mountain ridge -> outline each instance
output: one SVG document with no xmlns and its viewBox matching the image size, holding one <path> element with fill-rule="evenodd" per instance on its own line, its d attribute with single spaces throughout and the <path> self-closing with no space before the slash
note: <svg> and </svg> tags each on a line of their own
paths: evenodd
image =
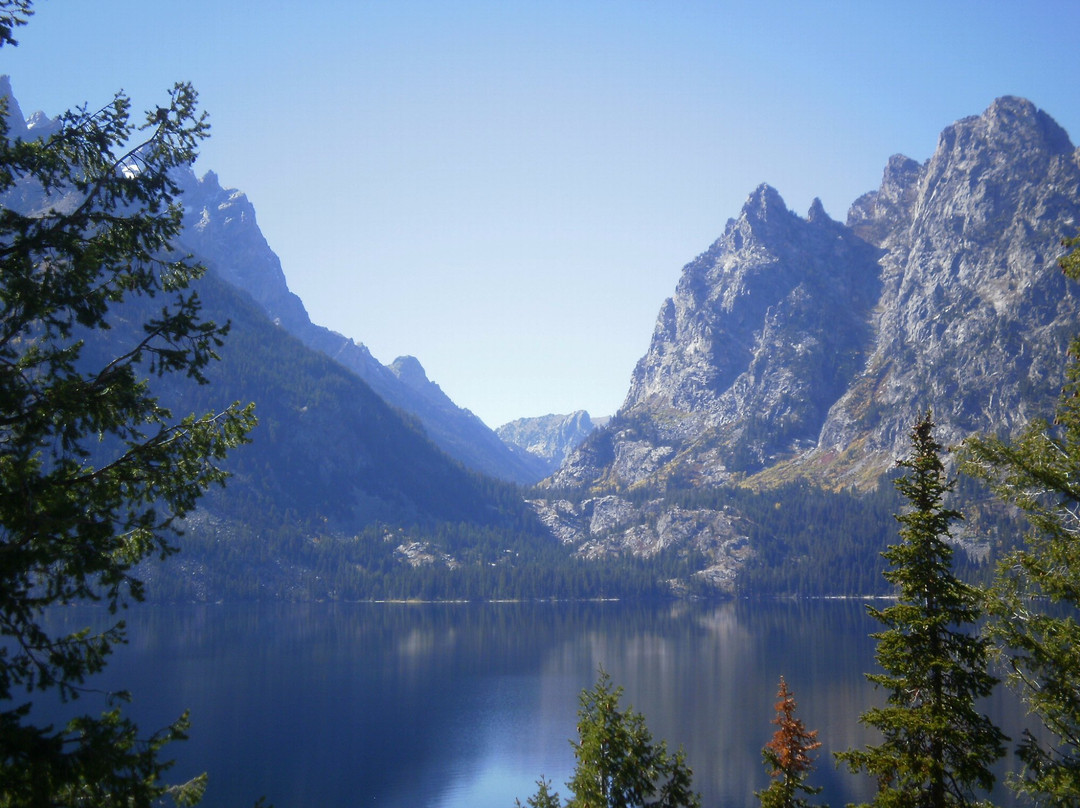
<svg viewBox="0 0 1080 808">
<path fill-rule="evenodd" d="M 605 591 L 613 573 L 633 576 L 632 589 L 686 593 L 736 592 L 743 577 L 767 588 L 770 574 L 799 587 L 848 563 L 870 568 L 892 521 L 881 516 L 892 504 L 875 490 L 896 458 L 906 453 L 909 425 L 931 407 L 943 442 L 952 445 L 973 432 L 1014 430 L 1036 415 L 1050 415 L 1060 386 L 1068 339 L 1080 326 L 1077 293 L 1056 269 L 1062 239 L 1080 224 L 1080 152 L 1050 116 L 1024 99 L 1006 96 L 945 128 L 932 155 L 921 163 L 899 154 L 887 160 L 879 187 L 854 200 L 844 222 L 832 220 L 816 198 L 804 217 L 789 210 L 775 187 L 759 185 L 710 246 L 685 266 L 673 293 L 661 306 L 648 350 L 634 368 L 623 407 L 601 427 L 588 432 L 585 413 L 516 422 L 501 437 L 449 400 L 414 356 L 381 365 L 361 343 L 313 324 L 256 223 L 254 207 L 243 193 L 223 187 L 215 174 L 180 176 L 187 196 L 181 245 L 210 267 L 202 283 L 209 315 L 235 323 L 212 386 L 214 394 L 260 401 L 262 423 L 252 445 L 238 453 L 228 494 L 212 491 L 194 519 L 187 547 L 199 581 L 254 580 L 276 579 L 288 597 L 427 592 L 465 580 L 468 592 L 494 593 L 509 579 L 517 592 Z M 587 432 L 524 508 L 519 490 L 465 470 L 462 464 L 517 481 L 536 479 Z M 203 405 L 205 392 L 166 385 L 164 400 L 180 412 Z M 813 528 L 832 544 L 824 549 L 792 525 L 787 509 L 827 520 Z M 18 131 L 34 136 L 53 124 L 37 114 Z M 579 559 L 614 561 L 585 571 L 568 564 L 571 553 Z M 423 569 L 402 589 L 394 570 Z M 847 570 L 844 578 L 865 591 L 867 576 Z M 874 525 L 870 544 L 851 539 L 870 522 Z M 6 204 L 33 206 L 34 200 L 13 194 Z M 988 545 L 963 538 L 976 558 Z M 812 591 L 829 593 L 829 581 L 815 580 Z M 549 589 L 556 568 L 565 587 Z M 554 565 L 536 576 L 536 562 Z M 815 552 L 830 562 L 812 566 Z"/>
<path fill-rule="evenodd" d="M 543 476 L 549 475 L 560 467 L 571 451 L 579 446 L 597 426 L 586 410 L 579 410 L 569 414 L 550 414 L 543 416 L 520 418 L 502 425 L 495 430 L 500 439 L 512 447 L 538 459 L 542 464 Z"/>
<path fill-rule="evenodd" d="M 1080 218 L 1080 152 L 1055 120 L 1027 100 L 1003 95 L 979 115 L 960 119 L 943 130 L 933 154 L 923 164 L 899 154 L 889 159 L 878 188 L 854 200 L 844 224 L 830 220 L 816 199 L 805 219 L 787 210 L 775 188 L 759 186 L 709 249 L 685 266 L 673 296 L 662 304 L 648 351 L 634 369 L 626 401 L 606 427 L 592 434 L 543 485 L 551 493 L 533 502 L 544 521 L 581 554 L 631 552 L 646 556 L 674 543 L 707 557 L 700 574 L 729 587 L 750 557 L 737 542 L 747 529 L 714 504 L 694 511 L 694 526 L 677 535 L 663 525 L 688 513 L 671 494 L 734 485 L 774 487 L 800 479 L 824 488 L 873 490 L 907 448 L 909 428 L 927 408 L 932 408 L 941 441 L 949 446 L 976 432 L 1013 431 L 1036 415 L 1051 415 L 1065 367 L 1068 338 L 1080 327 L 1077 293 L 1056 269 L 1063 237 L 1075 234 Z"/>
<path fill-rule="evenodd" d="M 823 453 L 843 451 L 865 437 L 850 426 L 871 417 L 856 408 L 867 386 L 900 385 L 883 403 L 897 406 L 887 432 L 872 438 L 871 447 L 898 456 L 917 411 L 936 403 L 949 439 L 1003 425 L 1010 428 L 1031 414 L 1030 403 L 1014 389 L 1006 398 L 968 377 L 963 388 L 935 390 L 926 370 L 934 361 L 926 356 L 965 344 L 975 308 L 991 327 L 1025 333 L 1024 356 L 1034 348 L 1053 358 L 1027 371 L 1040 385 L 1041 408 L 1053 393 L 1053 372 L 1064 362 L 1063 330 L 1073 326 L 1074 293 L 1055 270 L 1060 240 L 1080 222 L 1080 155 L 1053 118 L 1022 99 L 1003 96 L 982 115 L 962 119 L 942 132 L 935 154 L 922 165 L 899 154 L 889 160 L 880 188 L 854 201 L 845 224 L 831 221 L 816 200 L 805 220 L 788 211 L 775 188 L 759 186 L 711 248 L 685 266 L 674 296 L 662 304 L 649 350 L 636 367 L 615 425 L 647 420 L 657 439 L 644 440 L 655 459 L 632 470 L 573 456 L 551 482 L 554 487 L 608 481 L 615 485 L 639 483 L 704 441 L 725 445 L 723 430 L 734 436 L 726 444 L 728 460 L 738 454 L 740 430 L 758 435 L 748 453 L 728 464 L 738 473 L 752 472 L 774 448 L 820 462 Z M 881 368 L 896 366 L 906 347 L 915 346 L 918 380 L 928 386 L 930 396 L 912 396 L 914 381 L 903 384 Z M 1006 367 L 1015 340 L 979 345 L 996 349 L 996 373 Z M 972 401 L 982 393 L 996 416 L 953 419 L 979 407 Z M 820 309 L 828 315 L 813 320 L 812 311 L 835 290 L 844 301 Z M 968 398 L 967 408 L 941 406 L 954 391 Z M 821 350 L 851 361 L 821 366 Z M 799 397 L 818 411 L 799 414 Z M 751 427 L 764 416 L 768 437 Z M 633 436 L 614 443 L 629 452 Z M 953 364 L 947 372 L 962 375 L 963 365 Z M 1036 319 L 1029 328 L 1020 316 Z M 994 154 L 1002 165 L 988 165 Z"/>
<path fill-rule="evenodd" d="M 416 418 L 437 446 L 466 466 L 496 478 L 522 484 L 536 483 L 544 475 L 542 468 L 530 458 L 519 456 L 503 443 L 492 430 L 470 411 L 457 406 L 438 386 L 423 375 L 423 383 L 410 383 L 391 366 L 380 364 L 365 345 L 312 322 L 300 298 L 289 290 L 282 266 L 258 226 L 253 205 L 244 192 L 223 187 L 214 171 L 198 178 L 190 170 L 181 176 L 184 208 L 184 229 L 180 242 L 219 270 L 226 280 L 251 295 L 272 320 L 313 349 L 320 351 L 362 378 L 386 401 Z"/>
<path fill-rule="evenodd" d="M 470 470 L 438 448 L 415 417 L 385 401 L 361 376 L 295 336 L 284 325 L 309 322 L 301 300 L 287 291 L 280 265 L 255 224 L 254 211 L 242 193 L 222 189 L 213 174 L 205 182 L 214 202 L 187 212 L 186 228 L 174 247 L 207 269 L 187 290 L 198 296 L 200 320 L 229 324 L 229 334 L 203 372 L 207 385 L 183 374 L 153 374 L 149 359 L 145 368 L 152 394 L 164 409 L 177 414 L 219 412 L 231 401 L 255 402 L 258 422 L 246 442 L 224 460 L 229 485 L 208 489 L 170 541 L 182 550 L 177 564 L 143 563 L 138 571 L 155 599 L 216 600 L 226 597 L 340 598 L 415 597 L 452 566 L 466 568 L 473 587 L 493 588 L 491 568 L 513 552 L 557 566 L 568 558 L 522 501 L 517 487 Z M 80 335 L 80 361 L 92 368 L 104 367 L 146 338 L 141 327 L 173 302 L 169 294 L 130 297 L 110 311 L 109 326 Z M 0 207 L 27 215 L 46 210 L 68 210 L 84 202 L 87 191 L 78 187 L 45 188 L 31 179 L 17 182 L 0 199 Z M 35 127 L 23 129 L 29 138 L 53 125 L 48 118 L 34 116 Z M 531 585 L 524 573 L 517 573 L 520 587 Z M 411 571 L 428 563 L 440 570 Z M 11 100 L 7 114 L 20 108 Z"/>
</svg>

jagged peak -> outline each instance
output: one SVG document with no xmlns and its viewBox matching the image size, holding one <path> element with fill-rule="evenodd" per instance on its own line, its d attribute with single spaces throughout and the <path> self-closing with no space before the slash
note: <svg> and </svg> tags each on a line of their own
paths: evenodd
<svg viewBox="0 0 1080 808">
<path fill-rule="evenodd" d="M 1050 154 L 1071 154 L 1075 149 L 1068 134 L 1052 117 L 1025 98 L 1007 95 L 995 99 L 981 115 L 963 118 L 945 129 L 939 138 L 938 152 L 962 143 L 965 148 L 970 148 L 973 140 L 981 140 L 991 147 L 1003 150 L 1014 150 L 1020 146 L 1042 150 Z"/>
<path fill-rule="evenodd" d="M 26 136 L 28 130 L 22 111 L 13 93 L 9 75 L 0 75 L 0 98 L 6 102 L 5 116 L 9 127 L 8 136 L 13 139 Z"/>
<path fill-rule="evenodd" d="M 789 210 L 778 191 L 767 183 L 762 183 L 749 194 L 737 219 L 728 219 L 722 236 L 715 241 L 708 251 L 686 266 L 687 271 L 694 267 L 702 269 L 711 264 L 711 258 L 719 251 L 739 251 L 746 244 L 762 237 L 779 225 L 782 229 L 802 220 L 798 215 Z M 815 198 L 815 204 L 811 206 L 811 216 L 815 222 L 832 222 L 819 201 Z"/>
<path fill-rule="evenodd" d="M 59 130 L 60 126 L 60 121 L 56 118 L 50 118 L 47 114 L 39 110 L 34 112 L 28 117 L 26 122 L 28 131 L 32 132 L 37 137 L 43 137 Z"/>
<path fill-rule="evenodd" d="M 890 157 L 884 170 L 881 183 L 878 189 L 867 192 L 854 201 L 848 210 L 846 222 L 848 227 L 855 228 L 860 236 L 874 243 L 882 234 L 875 235 L 870 231 L 878 229 L 871 223 L 888 208 L 895 209 L 915 187 L 925 166 L 905 155 L 897 153 Z M 870 225 L 871 230 L 862 229 L 866 225 Z"/>
<path fill-rule="evenodd" d="M 215 192 L 223 190 L 220 182 L 219 175 L 213 170 L 209 170 L 197 181 L 204 186 L 209 190 Z"/>
<path fill-rule="evenodd" d="M 245 193 L 233 187 L 222 186 L 218 173 L 211 170 L 204 173 L 202 177 L 197 177 L 190 167 L 183 167 L 177 176 L 182 190 L 185 207 L 194 212 L 228 208 L 235 210 L 241 219 L 246 219 L 253 223 L 256 221 L 256 212 L 252 203 Z"/>
<path fill-rule="evenodd" d="M 1039 108 L 1032 102 L 1026 99 L 1014 96 L 1003 96 L 994 100 L 982 116 L 994 127 L 1006 129 L 1029 129 L 1041 136 L 1047 149 L 1053 153 L 1072 153 L 1074 147 L 1068 134 L 1049 114 Z"/>
<path fill-rule="evenodd" d="M 1033 102 L 1025 98 L 1011 95 L 1005 95 L 994 99 L 984 112 L 983 116 L 989 118 L 999 116 L 1003 114 L 1010 115 L 1019 114 L 1029 116 L 1037 113 L 1038 109 Z"/>
<path fill-rule="evenodd" d="M 898 153 L 891 156 L 888 161 L 885 169 L 883 182 L 909 177 L 918 172 L 921 166 L 917 161 L 903 154 Z"/>
<path fill-rule="evenodd" d="M 400 380 L 412 387 L 427 385 L 429 381 L 424 368 L 416 357 L 408 355 L 398 357 L 388 366 Z"/>
<path fill-rule="evenodd" d="M 742 211 L 742 218 L 755 219 L 762 221 L 768 221 L 775 215 L 788 215 L 790 212 L 777 190 L 766 183 L 762 183 L 748 196 Z"/>
<path fill-rule="evenodd" d="M 823 204 L 819 198 L 815 197 L 812 202 L 808 212 L 807 221 L 812 222 L 830 222 L 833 220 L 828 215 L 824 208 Z"/>
</svg>

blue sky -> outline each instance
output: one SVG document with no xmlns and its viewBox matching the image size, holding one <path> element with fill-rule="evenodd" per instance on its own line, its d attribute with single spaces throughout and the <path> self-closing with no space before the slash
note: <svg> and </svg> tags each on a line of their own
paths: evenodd
<svg viewBox="0 0 1080 808">
<path fill-rule="evenodd" d="M 123 88 L 139 108 L 153 107 L 175 80 L 192 81 L 211 117 L 212 133 L 196 168 L 248 193 L 267 239 L 313 319 L 366 344 L 382 362 L 412 353 L 450 396 L 493 427 L 517 417 L 583 409 L 609 415 L 622 403 L 634 364 L 646 351 L 660 305 L 673 291 L 683 265 L 707 248 L 757 185 L 767 181 L 802 215 L 819 196 L 831 217 L 842 220 L 855 197 L 877 187 L 890 154 L 928 159 L 941 129 L 959 118 L 980 113 L 999 95 L 1029 97 L 1080 141 L 1080 2 L 876 2 L 698 2 L 555 0 L 486 2 L 207 0 L 38 0 L 35 17 L 0 61 L 26 114 L 104 102 Z"/>
</svg>

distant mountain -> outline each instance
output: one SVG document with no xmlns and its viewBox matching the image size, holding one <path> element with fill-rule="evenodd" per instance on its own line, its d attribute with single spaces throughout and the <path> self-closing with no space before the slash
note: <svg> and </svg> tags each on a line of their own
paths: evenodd
<svg viewBox="0 0 1080 808">
<path fill-rule="evenodd" d="M 235 451 L 230 463 L 234 476 L 222 493 L 214 492 L 206 502 L 209 512 L 250 529 L 275 529 L 291 522 L 318 536 L 353 535 L 375 522 L 471 521 L 479 525 L 500 520 L 487 482 L 438 450 L 417 423 L 383 401 L 365 381 L 317 351 L 312 350 L 270 320 L 252 300 L 211 271 L 198 286 L 206 318 L 231 322 L 230 334 L 220 351 L 221 361 L 210 366 L 207 386 L 166 388 L 165 397 L 175 409 L 210 409 L 224 401 L 255 401 L 259 422 L 250 444 Z"/>
<path fill-rule="evenodd" d="M 456 596 L 438 577 L 458 568 L 474 578 L 508 558 L 544 559 L 551 566 L 567 556 L 527 509 L 515 487 L 468 470 L 433 444 L 415 419 L 386 403 L 364 380 L 324 355 L 306 346 L 268 318 L 256 302 L 212 271 L 197 285 L 207 318 L 232 323 L 229 336 L 207 373 L 210 384 L 201 387 L 171 379 L 156 385 L 164 403 L 178 413 L 213 410 L 232 400 L 254 401 L 259 422 L 248 444 L 229 455 L 230 478 L 225 488 L 210 489 L 184 525 L 183 553 L 164 567 L 147 563 L 141 572 L 153 596 L 163 598 L 279 597 L 288 599 Z M 429 571 L 410 578 L 407 570 L 419 567 Z"/>
<path fill-rule="evenodd" d="M 227 498 L 210 498 L 216 518 L 257 530 L 289 524 L 330 534 L 351 534 L 379 520 L 403 523 L 427 520 L 497 520 L 491 484 L 440 451 L 413 418 L 388 405 L 358 374 L 305 345 L 288 331 L 310 324 L 300 300 L 288 292 L 279 264 L 255 225 L 253 211 L 241 194 L 222 192 L 212 174 L 199 186 L 216 195 L 216 205 L 189 210 L 181 249 L 189 250 L 211 270 L 196 285 L 206 319 L 231 323 L 230 335 L 206 373 L 212 384 L 203 386 L 168 376 L 155 379 L 154 388 L 175 413 L 216 409 L 234 400 L 257 402 L 259 423 L 251 445 L 237 450 L 231 460 L 236 472 Z M 124 304 L 123 316 L 113 317 L 112 329 L 88 335 L 85 353 L 105 363 L 118 346 L 142 338 L 138 324 L 157 310 L 157 300 L 138 298 Z M 28 212 L 53 207 L 61 210 L 81 199 L 81 191 L 56 189 L 48 197 L 37 183 L 18 184 L 0 199 L 0 205 Z M 57 124 L 39 112 L 23 123 L 7 77 L 1 77 L 0 92 L 7 96 L 9 127 L 19 137 L 35 137 L 53 130 Z"/>
<path fill-rule="evenodd" d="M 518 419 L 496 428 L 495 432 L 503 442 L 535 459 L 540 473 L 539 477 L 546 477 L 559 468 L 571 451 L 577 448 L 597 426 L 586 411 L 582 410 L 566 415 L 551 414 L 543 416 Z"/>
<path fill-rule="evenodd" d="M 225 490 L 211 490 L 187 525 L 184 550 L 167 579 L 149 569 L 153 590 L 171 597 L 219 597 L 221 593 L 291 597 L 507 597 L 742 592 L 862 593 L 882 590 L 879 551 L 895 532 L 896 494 L 880 480 L 908 449 L 908 428 L 928 406 L 947 445 L 975 432 L 1012 432 L 1036 415 L 1051 415 L 1063 377 L 1068 339 L 1080 330 L 1079 291 L 1066 283 L 1056 265 L 1062 239 L 1080 227 L 1080 154 L 1062 128 L 1028 101 L 1007 97 L 945 129 L 930 160 L 891 157 L 879 188 L 855 200 L 844 223 L 830 219 L 816 200 L 805 217 L 789 211 L 775 188 L 759 186 L 709 249 L 685 266 L 672 297 L 662 304 L 648 351 L 633 372 L 624 406 L 601 425 L 584 413 L 516 421 L 494 432 L 448 399 L 413 356 L 379 364 L 363 345 L 312 323 L 256 223 L 254 209 L 242 193 L 222 188 L 215 175 L 186 175 L 183 245 L 211 268 L 199 289 L 209 317 L 234 323 L 209 387 L 168 381 L 161 394 L 177 413 L 215 408 L 233 400 L 257 401 L 260 423 L 252 442 L 231 459 L 234 476 Z M 56 125 L 40 113 L 24 121 L 12 98 L 13 131 L 32 137 Z M 35 211 L 45 202 L 15 189 L 0 204 Z M 509 481 L 529 484 L 550 473 L 529 504 Z M 973 534 L 963 538 L 973 565 L 989 548 Z"/>
<path fill-rule="evenodd" d="M 459 568 L 478 592 L 487 592 L 496 573 L 505 582 L 508 559 L 542 559 L 550 568 L 568 557 L 521 499 L 517 487 L 468 469 L 437 447 L 416 417 L 387 403 L 359 374 L 302 342 L 285 326 L 308 327 L 308 338 L 337 336 L 310 325 L 300 300 L 288 292 L 279 266 L 256 227 L 246 199 L 218 190 L 221 198 L 212 206 L 188 211 L 184 241 L 178 245 L 210 268 L 195 285 L 205 319 L 232 326 L 216 361 L 203 370 L 210 384 L 198 385 L 187 377 L 155 376 L 150 385 L 162 404 L 178 415 L 219 411 L 233 401 L 255 401 L 258 421 L 249 445 L 238 447 L 226 461 L 232 474 L 226 487 L 210 489 L 184 524 L 183 551 L 175 564 L 146 563 L 140 573 L 156 597 L 276 596 L 293 598 L 446 595 L 438 576 Z M 140 324 L 157 313 L 161 299 L 137 298 L 122 304 L 110 319 L 111 329 L 88 333 L 83 354 L 90 367 L 101 367 L 144 337 Z M 27 182 L 2 195 L 0 206 L 26 212 L 71 206 L 82 198 L 77 188 L 46 197 L 39 185 Z M 438 403 L 439 396 L 416 362 L 403 360 L 382 372 L 400 386 Z M 29 138 L 54 126 L 45 116 L 33 116 L 20 134 Z M 365 352 L 342 337 L 337 339 L 361 357 Z M 11 98 L 7 114 L 22 114 Z M 411 578 L 401 571 L 423 568 Z M 203 187 L 218 187 L 211 175 Z"/>
<path fill-rule="evenodd" d="M 1080 328 L 1077 290 L 1066 283 L 1056 265 L 1062 237 L 1074 234 L 1080 222 L 1080 155 L 1062 128 L 1027 100 L 999 98 L 980 116 L 966 118 L 943 130 L 934 155 L 922 165 L 901 155 L 890 159 L 880 188 L 855 201 L 844 224 L 830 220 L 816 200 L 805 219 L 788 211 L 775 189 L 761 185 L 711 248 L 685 267 L 673 297 L 662 305 L 649 350 L 634 370 L 626 402 L 606 427 L 592 434 L 545 485 L 589 492 L 581 501 L 554 499 L 535 503 L 542 516 L 565 541 L 588 553 L 625 551 L 646 555 L 675 543 L 704 553 L 707 575 L 730 582 L 749 557 L 738 543 L 747 526 L 716 506 L 692 510 L 671 504 L 671 494 L 751 480 L 757 488 L 803 478 L 818 486 L 871 488 L 908 448 L 908 431 L 920 413 L 931 407 L 946 445 L 979 431 L 1012 431 L 1035 415 L 1050 415 L 1063 378 L 1068 338 Z M 641 501 L 645 490 L 668 496 Z"/>
<path fill-rule="evenodd" d="M 272 320 L 309 347 L 322 352 L 367 382 L 383 399 L 415 417 L 436 445 L 466 466 L 499 479 L 524 484 L 536 483 L 543 475 L 537 471 L 536 465 L 512 452 L 475 414 L 454 404 L 437 385 L 429 381 L 416 358 L 402 357 L 387 367 L 378 362 L 364 345 L 312 322 L 300 299 L 288 289 L 279 258 L 274 254 L 258 226 L 253 205 L 243 192 L 222 187 L 216 174 L 211 171 L 199 180 L 189 171 L 182 177 L 184 212 L 183 244 L 232 284 L 251 295 Z"/>
</svg>

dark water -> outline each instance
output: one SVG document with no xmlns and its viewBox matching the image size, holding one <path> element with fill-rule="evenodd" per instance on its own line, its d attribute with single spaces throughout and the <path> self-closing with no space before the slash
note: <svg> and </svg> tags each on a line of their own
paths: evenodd
<svg viewBox="0 0 1080 808">
<path fill-rule="evenodd" d="M 866 635 L 877 628 L 858 603 L 814 601 L 712 605 L 536 604 L 349 604 L 138 607 L 128 614 L 131 642 L 117 653 L 102 684 L 134 691 L 132 712 L 146 729 L 161 727 L 187 707 L 193 716 L 191 741 L 175 746 L 177 779 L 208 770 L 211 781 L 204 804 L 209 808 L 250 805 L 262 794 L 279 808 L 374 806 L 378 808 L 507 808 L 534 793 L 536 778 L 545 774 L 561 792 L 574 764 L 571 746 L 579 692 L 593 684 L 600 664 L 625 688 L 624 701 L 643 713 L 655 738 L 684 747 L 705 807 L 734 808 L 757 805 L 752 792 L 768 784 L 759 752 L 771 736 L 777 680 L 783 674 L 799 702 L 799 715 L 824 743 L 811 781 L 826 788 L 820 799 L 836 806 L 871 796 L 868 780 L 834 768 L 831 753 L 872 740 L 856 718 L 877 697 L 862 675 L 873 668 L 874 643 Z M 1013 698 L 1006 693 L 987 706 L 1015 738 L 1024 715 Z M 66 609 L 57 619 L 76 625 L 104 614 Z"/>
</svg>

